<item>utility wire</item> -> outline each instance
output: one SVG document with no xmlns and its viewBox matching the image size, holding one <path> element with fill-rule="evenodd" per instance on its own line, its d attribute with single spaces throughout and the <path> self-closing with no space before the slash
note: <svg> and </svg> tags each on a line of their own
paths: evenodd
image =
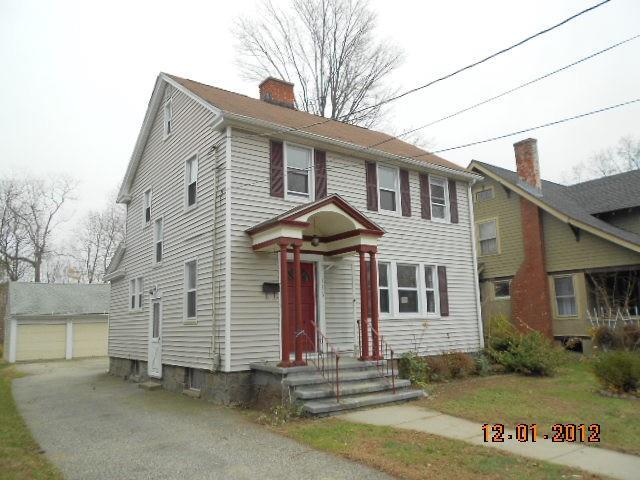
<svg viewBox="0 0 640 480">
<path fill-rule="evenodd" d="M 377 103 L 349 113 L 341 116 L 335 119 L 325 118 L 313 123 L 298 127 L 290 127 L 268 134 L 259 134 L 262 135 L 271 135 L 281 133 L 289 133 L 319 125 L 335 120 L 340 121 L 348 116 L 363 112 L 386 104 L 427 88 L 486 62 L 500 55 L 510 51 L 573 20 L 612 1 L 610 0 L 604 0 L 599 3 L 581 11 L 576 13 L 556 24 L 527 37 L 482 59 L 460 68 L 455 71 L 433 80 L 427 83 L 411 89 Z"/>
<path fill-rule="evenodd" d="M 567 122 L 592 115 L 615 109 L 638 102 L 640 102 L 640 98 L 636 98 L 625 102 L 573 116 L 547 123 L 524 129 L 482 140 L 472 142 L 452 147 L 436 150 L 430 153 L 409 157 L 412 158 L 418 158 L 423 156 L 445 152 L 494 141 L 508 137 L 551 126 Z"/>
<path fill-rule="evenodd" d="M 426 124 L 404 132 L 398 135 L 370 145 L 365 148 L 373 148 L 378 146 L 400 138 L 420 130 L 434 125 L 441 122 L 452 118 L 466 112 L 510 94 L 575 66 L 620 46 L 637 39 L 640 38 L 640 33 L 610 46 L 580 59 L 562 67 L 531 80 L 491 97 Z"/>
</svg>

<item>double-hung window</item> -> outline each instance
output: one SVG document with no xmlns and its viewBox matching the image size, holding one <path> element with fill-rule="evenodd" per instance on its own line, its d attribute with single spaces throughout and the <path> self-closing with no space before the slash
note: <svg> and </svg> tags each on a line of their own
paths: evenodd
<svg viewBox="0 0 640 480">
<path fill-rule="evenodd" d="M 311 190 L 312 192 L 312 181 L 311 168 L 312 150 L 307 148 L 286 144 L 286 165 L 287 195 L 290 197 L 308 199 L 312 199 Z"/>
<path fill-rule="evenodd" d="M 154 263 L 161 263 L 163 256 L 163 223 L 162 219 L 155 220 L 154 237 Z"/>
<path fill-rule="evenodd" d="M 164 108 L 164 138 L 166 139 L 172 132 L 172 103 L 171 99 L 165 103 Z"/>
<path fill-rule="evenodd" d="M 555 295 L 556 299 L 557 311 L 559 316 L 577 316 L 577 310 L 574 287 L 573 278 L 573 276 L 564 276 L 554 277 Z"/>
<path fill-rule="evenodd" d="M 186 204 L 188 208 L 196 204 L 197 198 L 197 187 L 198 165 L 198 159 L 196 155 L 187 160 L 186 163 L 185 175 L 186 177 Z"/>
<path fill-rule="evenodd" d="M 130 303 L 129 305 L 131 310 L 141 309 L 143 304 L 143 277 L 139 277 L 130 280 L 129 292 L 130 298 Z"/>
<path fill-rule="evenodd" d="M 417 272 L 418 268 L 417 265 L 405 264 L 397 264 L 396 270 L 397 274 L 397 286 L 398 308 L 399 313 L 419 313 L 419 308 Z"/>
<path fill-rule="evenodd" d="M 378 174 L 380 209 L 387 211 L 396 212 L 398 208 L 398 169 L 384 166 L 378 164 Z"/>
<path fill-rule="evenodd" d="M 511 280 L 498 280 L 494 282 L 494 299 L 510 299 L 510 292 Z"/>
<path fill-rule="evenodd" d="M 195 320 L 197 316 L 197 260 L 193 260 L 185 263 L 185 316 L 187 320 Z"/>
<path fill-rule="evenodd" d="M 498 253 L 497 228 L 497 224 L 496 220 L 490 220 L 478 224 L 478 235 L 480 247 L 480 255 L 489 255 Z"/>
<path fill-rule="evenodd" d="M 448 212 L 447 197 L 447 183 L 444 178 L 429 176 L 431 211 L 431 215 L 433 219 L 437 219 L 446 220 Z"/>
<path fill-rule="evenodd" d="M 487 200 L 493 199 L 494 197 L 494 191 L 492 187 L 488 187 L 490 188 L 485 188 L 476 192 L 475 194 L 475 198 L 476 202 L 481 202 Z"/>
<path fill-rule="evenodd" d="M 379 308 L 381 313 L 390 313 L 390 286 L 389 282 L 390 274 L 389 270 L 390 264 L 388 263 L 379 262 L 378 265 L 379 291 Z"/>
<path fill-rule="evenodd" d="M 144 192 L 143 204 L 143 208 L 144 224 L 149 225 L 151 221 L 151 211 L 152 197 L 152 193 L 151 188 Z"/>
<path fill-rule="evenodd" d="M 431 314 L 435 314 L 436 312 L 436 268 L 431 265 L 425 265 L 424 268 L 425 290 L 426 294 L 426 313 Z"/>
</svg>

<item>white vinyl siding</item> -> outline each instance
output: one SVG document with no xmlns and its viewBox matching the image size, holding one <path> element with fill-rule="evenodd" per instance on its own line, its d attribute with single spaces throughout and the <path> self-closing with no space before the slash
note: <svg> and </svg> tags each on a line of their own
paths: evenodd
<svg viewBox="0 0 640 480">
<path fill-rule="evenodd" d="M 225 303 L 224 220 L 225 198 L 223 194 L 226 172 L 224 161 L 226 148 L 224 135 L 210 127 L 215 115 L 177 90 L 172 90 L 161 99 L 130 190 L 132 200 L 128 207 L 126 249 L 122 262 L 126 271 L 144 276 L 145 292 L 155 290 L 162 299 L 162 358 L 164 364 L 212 370 L 225 362 L 218 362 L 218 355 L 224 356 L 224 313 Z M 151 314 L 150 307 L 142 310 L 128 311 L 128 279 L 111 281 L 111 296 L 109 342 L 109 356 L 147 361 Z M 184 263 L 194 257 L 198 258 L 197 324 L 187 324 L 184 320 Z M 197 193 L 198 207 L 184 215 L 185 184 L 185 159 L 198 152 L 198 180 Z M 154 264 L 154 220 L 163 218 L 164 243 L 162 264 Z M 171 92 L 173 127 L 170 141 L 163 141 L 163 106 Z M 151 227 L 143 229 L 143 194 L 151 185 L 153 189 Z M 214 324 L 214 296 L 216 303 L 216 320 Z"/>
</svg>

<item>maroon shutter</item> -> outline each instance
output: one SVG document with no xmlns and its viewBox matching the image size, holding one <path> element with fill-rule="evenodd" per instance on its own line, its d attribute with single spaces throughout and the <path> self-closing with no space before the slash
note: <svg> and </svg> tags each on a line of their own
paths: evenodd
<svg viewBox="0 0 640 480">
<path fill-rule="evenodd" d="M 448 184 L 450 207 L 450 219 L 451 223 L 459 223 L 458 207 L 457 198 L 457 194 L 456 181 L 452 179 L 449 179 Z"/>
<path fill-rule="evenodd" d="M 421 214 L 422 218 L 429 220 L 431 219 L 430 196 L 429 175 L 421 173 L 420 176 L 420 192 Z"/>
<path fill-rule="evenodd" d="M 401 206 L 402 216 L 411 216 L 411 201 L 409 181 L 409 171 L 400 168 L 400 182 L 401 202 Z"/>
<path fill-rule="evenodd" d="M 327 183 L 326 160 L 326 152 L 317 150 L 315 150 L 314 153 L 315 177 L 315 199 L 323 198 L 327 196 Z"/>
<path fill-rule="evenodd" d="M 283 143 L 276 141 L 270 141 L 270 188 L 271 196 L 284 198 L 284 175 L 283 152 Z"/>
<path fill-rule="evenodd" d="M 373 211 L 378 211 L 377 179 L 377 167 L 376 163 L 372 162 L 366 162 L 366 183 L 367 205 L 367 209 Z"/>
<path fill-rule="evenodd" d="M 448 297 L 447 280 L 446 267 L 442 266 L 437 266 L 438 278 L 439 292 L 440 308 L 440 312 L 441 316 L 449 316 L 449 304 Z"/>
</svg>

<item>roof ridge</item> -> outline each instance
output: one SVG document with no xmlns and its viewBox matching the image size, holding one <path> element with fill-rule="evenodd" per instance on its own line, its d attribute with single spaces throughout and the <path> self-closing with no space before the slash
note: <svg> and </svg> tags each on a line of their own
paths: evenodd
<svg viewBox="0 0 640 480">
<path fill-rule="evenodd" d="M 600 177 L 579 182 L 568 186 L 569 187 L 583 186 L 584 185 L 601 181 L 614 179 L 616 177 L 626 176 L 627 175 L 636 173 L 640 173 L 640 168 L 638 169 L 634 169 L 609 175 L 604 175 Z"/>
</svg>

